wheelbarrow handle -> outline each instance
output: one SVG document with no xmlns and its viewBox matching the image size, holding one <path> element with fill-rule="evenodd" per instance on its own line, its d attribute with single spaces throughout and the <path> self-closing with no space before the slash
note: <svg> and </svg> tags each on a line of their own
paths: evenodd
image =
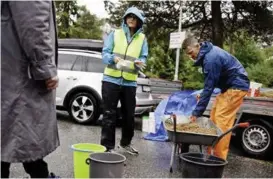
<svg viewBox="0 0 273 179">
<path fill-rule="evenodd" d="M 243 122 L 245 123 L 241 123 L 237 124 L 240 125 L 238 127 L 242 128 L 246 128 L 250 126 L 250 123 L 248 122 Z"/>
<path fill-rule="evenodd" d="M 173 119 L 174 131 L 174 140 L 175 144 L 176 142 L 177 137 L 176 139 L 176 134 L 177 120 L 177 116 L 174 114 L 172 114 Z"/>
<path fill-rule="evenodd" d="M 233 127 L 222 134 L 217 138 L 215 140 L 212 145 L 212 148 L 214 148 L 217 143 L 226 135 L 232 131 L 239 127 L 242 128 L 246 128 L 250 126 L 249 122 L 245 122 L 243 123 L 239 123 L 234 125 Z"/>
</svg>

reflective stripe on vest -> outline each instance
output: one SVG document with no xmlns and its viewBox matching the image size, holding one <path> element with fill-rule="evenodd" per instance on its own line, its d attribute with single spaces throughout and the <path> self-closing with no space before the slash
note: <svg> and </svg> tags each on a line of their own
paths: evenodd
<svg viewBox="0 0 273 179">
<path fill-rule="evenodd" d="M 128 46 L 127 39 L 123 30 L 124 29 L 119 29 L 115 31 L 114 36 L 114 45 L 113 54 L 114 54 L 122 59 L 131 61 L 132 63 L 130 69 L 121 71 L 122 70 L 117 69 L 115 64 L 107 65 L 107 66 L 104 71 L 104 74 L 109 76 L 116 77 L 122 77 L 127 80 L 130 81 L 136 81 L 138 76 L 138 71 L 139 70 L 135 69 L 134 63 L 135 59 L 139 58 L 141 52 L 143 41 L 144 43 L 145 36 L 142 32 L 133 37 L 132 41 L 131 41 Z"/>
</svg>

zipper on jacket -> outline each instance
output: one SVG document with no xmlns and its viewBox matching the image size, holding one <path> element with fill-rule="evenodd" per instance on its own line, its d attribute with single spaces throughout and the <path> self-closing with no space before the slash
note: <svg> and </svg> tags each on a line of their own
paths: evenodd
<svg viewBox="0 0 273 179">
<path fill-rule="evenodd" d="M 124 56 L 124 60 L 126 60 L 127 53 L 129 45 L 130 45 L 133 40 L 134 35 L 129 42 L 126 48 L 125 55 Z M 123 70 L 121 70 L 122 84 L 123 82 L 123 78 L 122 73 L 123 75 Z"/>
<path fill-rule="evenodd" d="M 127 52 L 129 46 L 133 40 L 136 34 L 134 34 L 128 44 L 125 52 L 124 59 L 125 60 L 126 60 Z"/>
<path fill-rule="evenodd" d="M 126 48 L 125 55 L 124 56 L 124 60 L 126 60 L 128 48 L 130 44 L 132 41 L 132 39 L 128 44 Z"/>
</svg>

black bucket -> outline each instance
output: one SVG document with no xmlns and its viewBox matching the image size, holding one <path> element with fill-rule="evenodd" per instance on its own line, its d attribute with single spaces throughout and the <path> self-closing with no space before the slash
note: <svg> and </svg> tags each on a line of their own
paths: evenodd
<svg viewBox="0 0 273 179">
<path fill-rule="evenodd" d="M 225 165 L 227 165 L 227 161 L 222 159 L 215 156 L 199 153 L 184 153 L 180 155 L 182 168 L 182 177 L 185 178 L 220 178 L 222 177 Z"/>
</svg>

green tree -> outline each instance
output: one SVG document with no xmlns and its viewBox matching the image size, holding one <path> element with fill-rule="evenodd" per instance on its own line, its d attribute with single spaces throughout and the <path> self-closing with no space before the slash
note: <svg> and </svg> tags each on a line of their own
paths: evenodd
<svg viewBox="0 0 273 179">
<path fill-rule="evenodd" d="M 259 62 L 260 63 L 250 65 L 246 70 L 247 70 L 250 80 L 257 82 L 262 83 L 264 87 L 273 87 L 273 60 L 271 59 L 272 60 L 267 60 Z"/>
<path fill-rule="evenodd" d="M 60 38 L 69 38 L 71 33 L 70 31 L 72 26 L 75 24 L 76 19 L 78 16 L 79 7 L 76 0 L 71 0 L 73 1 L 56 1 L 56 12 L 57 18 L 58 36 Z"/>
<path fill-rule="evenodd" d="M 168 50 L 168 48 L 164 49 L 164 45 L 162 44 L 166 43 L 162 40 L 163 41 L 157 41 L 157 44 L 151 44 L 150 53 L 148 60 L 147 70 L 146 68 L 145 74 L 151 77 L 156 77 L 171 80 L 173 80 L 174 75 L 175 63 L 174 58 L 175 60 L 175 54 L 176 54 L 174 50 Z M 179 71 L 179 78 L 183 83 L 183 87 L 186 89 L 199 89 L 203 87 L 203 76 L 199 69 L 197 67 L 193 67 L 193 61 L 189 59 L 190 58 L 181 52 L 180 56 Z"/>
<path fill-rule="evenodd" d="M 267 58 L 266 57 L 264 53 L 260 47 L 258 46 L 253 37 L 250 36 L 247 32 L 243 31 L 237 31 L 234 36 L 238 37 L 237 38 L 233 40 L 232 44 L 233 46 L 233 50 L 229 53 L 232 53 L 242 64 L 245 68 L 249 67 L 251 64 L 255 64 L 263 61 Z M 227 44 L 226 49 L 228 52 L 230 49 Z"/>
<path fill-rule="evenodd" d="M 201 39 L 211 39 L 213 42 L 221 47 L 224 41 L 229 38 L 232 40 L 237 37 L 230 36 L 236 31 L 243 28 L 247 30 L 250 35 L 268 43 L 272 43 L 273 25 L 273 1 L 228 1 L 230 2 L 222 1 L 184 1 L 182 10 L 183 14 L 182 23 L 182 27 L 185 29 L 189 28 L 195 32 Z M 156 32 L 160 29 L 165 29 L 166 32 L 171 31 L 176 31 L 178 25 L 179 9 L 180 5 L 179 1 L 169 1 L 119 1 L 118 3 L 114 4 L 109 1 L 105 1 L 105 8 L 111 16 L 109 20 L 111 23 L 119 26 L 122 15 L 128 7 L 135 6 L 143 10 L 147 18 L 147 34 L 150 34 L 158 36 Z"/>
<path fill-rule="evenodd" d="M 181 69 L 179 75 L 179 79 L 181 79 L 183 83 L 184 88 L 187 89 L 199 89 L 203 88 L 204 84 L 204 76 L 203 76 L 201 67 L 193 67 L 193 61 L 189 59 L 188 55 L 182 54 L 182 58 L 180 64 L 181 64 L 180 67 Z"/>
<path fill-rule="evenodd" d="M 173 76 L 173 71 L 174 67 L 173 64 L 173 60 L 171 57 L 171 51 L 167 50 L 169 49 L 164 48 L 164 42 L 165 41 L 159 40 L 155 42 L 157 43 L 150 42 L 152 43 L 150 45 L 149 43 L 150 49 L 148 61 L 148 67 L 145 72 L 151 72 L 150 75 L 151 73 L 155 74 L 154 76 L 165 79 L 171 79 Z"/>
<path fill-rule="evenodd" d="M 273 59 L 273 46 L 269 47 L 267 47 L 263 49 L 263 51 L 265 55 L 266 59 Z"/>
<path fill-rule="evenodd" d="M 72 0 L 74 1 L 56 1 L 57 17 L 58 33 L 58 37 L 61 38 L 77 38 L 98 39 L 102 39 L 102 33 L 101 26 L 103 25 L 104 21 L 103 19 L 99 19 L 96 15 L 89 13 L 91 12 L 86 9 L 86 6 L 80 6 L 78 5 L 76 0 Z"/>
<path fill-rule="evenodd" d="M 273 46 L 271 47 L 263 48 L 259 47 L 253 38 L 244 31 L 240 31 L 233 35 L 239 37 L 235 40 L 233 42 L 234 49 L 232 53 L 243 65 L 246 69 L 250 80 L 253 81 L 261 83 L 266 87 L 273 87 L 273 59 L 271 59 L 273 55 Z M 227 50 L 230 49 L 228 45 L 224 46 Z"/>
<path fill-rule="evenodd" d="M 86 9 L 86 6 L 81 6 L 83 7 L 80 7 L 78 12 L 79 16 L 74 24 L 71 28 L 70 34 L 71 33 L 70 37 L 73 38 L 94 39 L 101 39 L 102 37 L 102 32 L 101 28 L 104 22 L 104 20 L 103 19 L 99 19 L 96 15 L 89 13 L 91 12 Z"/>
</svg>

